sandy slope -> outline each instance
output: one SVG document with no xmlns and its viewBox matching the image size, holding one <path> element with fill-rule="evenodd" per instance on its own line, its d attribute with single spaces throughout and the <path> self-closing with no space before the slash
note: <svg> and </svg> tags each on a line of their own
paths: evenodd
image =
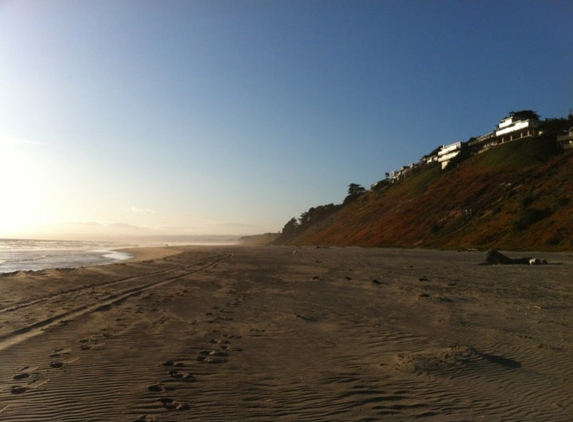
<svg viewBox="0 0 573 422">
<path fill-rule="evenodd" d="M 241 420 L 284 421 L 452 420 L 565 421 L 573 419 L 573 299 L 573 257 L 569 254 L 538 254 L 549 261 L 549 266 L 480 266 L 484 252 L 443 252 L 410 250 L 342 248 L 191 247 L 173 256 L 160 249 L 130 262 L 86 269 L 21 273 L 0 277 L 0 421 L 237 421 Z"/>
</svg>

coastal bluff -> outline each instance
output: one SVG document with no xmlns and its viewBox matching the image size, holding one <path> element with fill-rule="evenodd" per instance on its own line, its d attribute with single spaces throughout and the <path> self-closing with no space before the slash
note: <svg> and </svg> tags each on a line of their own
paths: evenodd
<svg viewBox="0 0 573 422">
<path fill-rule="evenodd" d="M 561 149 L 554 138 L 538 137 L 511 142 L 469 157 L 442 170 L 438 164 L 424 167 L 403 180 L 393 183 L 383 180 L 370 189 L 348 197 L 342 204 L 316 206 L 303 213 L 300 218 L 289 221 L 272 243 L 286 245 L 358 246 L 367 247 L 412 247 L 458 249 L 487 249 L 560 251 L 573 249 L 573 149 Z"/>
</svg>

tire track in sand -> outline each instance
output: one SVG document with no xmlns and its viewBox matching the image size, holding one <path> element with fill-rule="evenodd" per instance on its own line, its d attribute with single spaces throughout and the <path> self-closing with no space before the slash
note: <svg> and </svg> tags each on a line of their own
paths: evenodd
<svg viewBox="0 0 573 422">
<path fill-rule="evenodd" d="M 56 326 L 65 324 L 70 321 L 123 301 L 130 297 L 138 295 L 147 290 L 163 286 L 186 276 L 207 270 L 215 266 L 221 261 L 230 258 L 231 254 L 203 258 L 199 262 L 201 266 L 190 271 L 187 269 L 198 262 L 192 263 L 178 268 L 144 274 L 108 283 L 102 285 L 107 287 L 130 283 L 130 287 L 119 292 L 107 293 L 104 297 L 98 298 L 88 304 L 79 305 L 58 314 L 38 321 L 0 336 L 0 352 L 14 345 L 41 334 L 45 330 Z M 82 294 L 90 295 L 93 285 L 74 290 L 76 296 Z M 60 298 L 70 291 L 64 293 L 45 298 L 45 300 Z M 35 300 L 30 304 L 37 304 L 40 300 Z M 137 282 L 142 284 L 134 286 Z"/>
<path fill-rule="evenodd" d="M 133 282 L 146 277 L 158 276 L 164 274 L 169 273 L 174 271 L 173 265 L 168 268 L 154 271 L 135 276 L 124 277 L 117 280 L 113 280 L 100 283 L 96 283 L 89 285 L 61 291 L 42 297 L 31 300 L 14 303 L 4 308 L 0 307 L 0 314 L 11 312 L 35 305 L 47 302 L 47 301 L 59 299 L 66 295 L 73 294 L 78 294 L 95 288 L 110 287 L 116 286 L 121 284 Z M 210 257 L 204 258 L 182 265 L 178 265 L 175 269 L 185 270 L 195 265 L 202 265 L 206 259 L 215 259 L 220 257 L 220 255 L 216 255 Z"/>
</svg>

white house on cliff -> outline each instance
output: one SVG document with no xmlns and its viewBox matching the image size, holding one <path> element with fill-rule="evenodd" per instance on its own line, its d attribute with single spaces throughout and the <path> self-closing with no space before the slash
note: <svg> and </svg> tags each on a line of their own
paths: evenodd
<svg viewBox="0 0 573 422">
<path fill-rule="evenodd" d="M 517 113 L 509 116 L 501 120 L 495 133 L 495 134 L 499 139 L 499 143 L 502 143 L 527 137 L 537 136 L 539 133 L 538 127 L 540 122 L 537 118 L 527 118 L 525 119 L 521 117 Z"/>
<path fill-rule="evenodd" d="M 497 126 L 496 130 L 476 138 L 468 142 L 468 147 L 475 152 L 480 153 L 492 147 L 508 142 L 525 138 L 538 136 L 540 133 L 539 128 L 540 122 L 537 115 L 532 112 L 525 111 L 523 112 L 513 112 L 508 116 L 503 118 Z"/>
<path fill-rule="evenodd" d="M 462 148 L 462 142 L 457 142 L 452 144 L 442 146 L 438 153 L 438 162 L 440 162 L 442 170 L 446 168 L 450 161 L 460 153 Z"/>
<path fill-rule="evenodd" d="M 454 158 L 467 148 L 469 154 L 478 154 L 491 148 L 505 143 L 522 139 L 536 137 L 541 135 L 539 116 L 534 111 L 528 110 L 512 112 L 508 116 L 501 119 L 495 130 L 464 142 L 457 142 L 447 145 L 443 145 L 434 151 L 428 156 L 424 156 L 418 164 L 412 164 L 409 166 L 403 166 L 400 170 L 391 172 L 391 182 L 397 182 L 405 178 L 414 173 L 418 167 L 429 165 L 436 162 L 440 163 L 442 170 L 446 168 L 453 158 Z M 573 148 L 573 128 L 571 128 L 568 135 L 558 136 L 558 142 L 564 148 Z"/>
</svg>

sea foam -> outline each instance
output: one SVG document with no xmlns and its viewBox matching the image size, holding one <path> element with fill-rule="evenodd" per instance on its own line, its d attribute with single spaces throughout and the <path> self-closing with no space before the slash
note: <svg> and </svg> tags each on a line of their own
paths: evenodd
<svg viewBox="0 0 573 422">
<path fill-rule="evenodd" d="M 35 271 L 50 268 L 71 268 L 112 263 L 121 260 L 129 259 L 131 255 L 116 250 L 115 249 L 134 245 L 129 245 L 107 242 L 56 241 L 52 240 L 17 239 L 0 239 L 0 273 L 19 271 Z"/>
</svg>

